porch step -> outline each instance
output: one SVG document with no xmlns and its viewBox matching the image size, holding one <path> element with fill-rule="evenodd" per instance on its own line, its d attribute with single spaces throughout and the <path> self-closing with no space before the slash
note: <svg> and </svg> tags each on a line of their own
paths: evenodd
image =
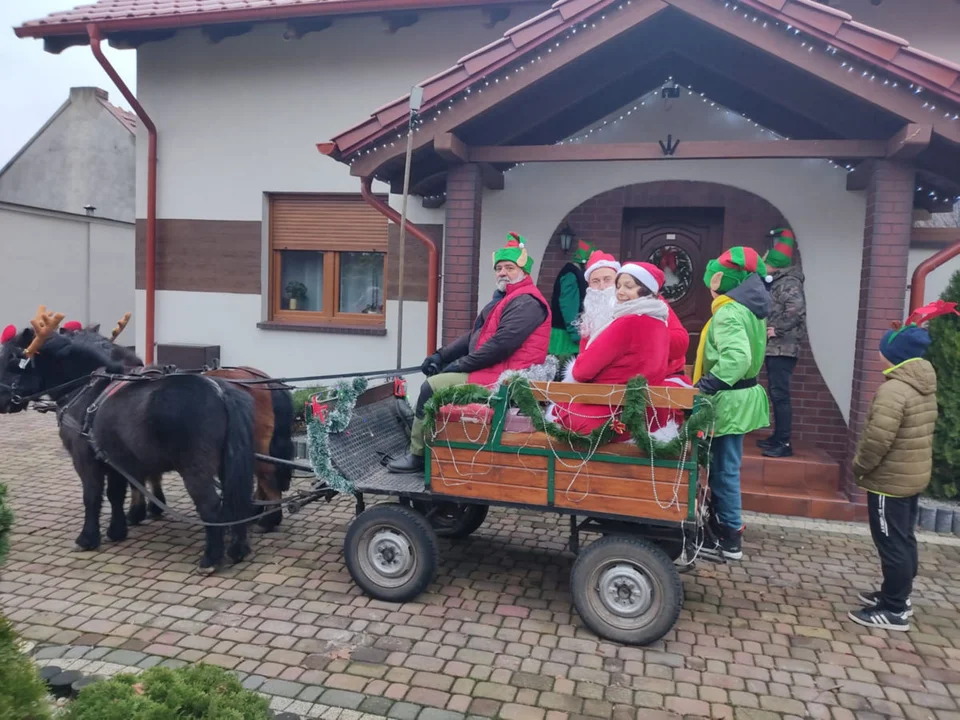
<svg viewBox="0 0 960 720">
<path fill-rule="evenodd" d="M 750 435 L 745 438 L 741 480 L 742 501 L 744 510 L 817 519 L 850 521 L 866 519 L 865 507 L 851 502 L 841 490 L 841 464 L 820 449 L 802 443 L 794 447 L 794 456 L 790 458 L 765 458 L 755 443 L 762 435 Z"/>
</svg>

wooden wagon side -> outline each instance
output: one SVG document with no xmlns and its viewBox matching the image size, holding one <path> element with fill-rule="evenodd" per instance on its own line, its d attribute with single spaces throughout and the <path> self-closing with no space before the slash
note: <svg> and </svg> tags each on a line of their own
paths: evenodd
<svg viewBox="0 0 960 720">
<path fill-rule="evenodd" d="M 444 411 L 440 412 L 434 436 L 428 439 L 425 485 L 433 494 L 505 504 L 552 508 L 577 514 L 639 519 L 645 522 L 676 523 L 695 520 L 699 479 L 697 439 L 688 444 L 679 458 L 650 457 L 632 443 L 612 443 L 600 446 L 594 453 L 577 452 L 542 432 L 505 432 L 509 404 L 507 388 L 502 387 L 492 403 L 492 416 L 483 416 L 477 421 L 444 421 Z M 538 402 L 575 402 L 607 406 L 622 405 L 626 386 L 561 383 L 530 383 Z M 674 387 L 658 387 L 650 394 L 653 407 L 691 410 L 696 400 L 697 390 Z"/>
</svg>

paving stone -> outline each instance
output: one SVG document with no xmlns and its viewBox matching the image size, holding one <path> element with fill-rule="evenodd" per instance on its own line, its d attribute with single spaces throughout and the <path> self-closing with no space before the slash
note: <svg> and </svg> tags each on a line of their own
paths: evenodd
<svg viewBox="0 0 960 720">
<path fill-rule="evenodd" d="M 255 675 L 248 675 L 242 682 L 243 687 L 250 690 L 256 690 L 261 687 L 266 680 L 264 677 Z"/>
<path fill-rule="evenodd" d="M 103 657 L 104 661 L 122 665 L 137 666 L 148 657 L 143 653 L 127 650 L 115 650 Z"/>
<path fill-rule="evenodd" d="M 279 679 L 269 679 L 260 686 L 259 691 L 268 695 L 274 695 L 289 698 L 296 698 L 304 690 L 304 686 L 298 683 Z"/>
<path fill-rule="evenodd" d="M 374 715 L 385 716 L 390 709 L 395 703 L 390 698 L 371 696 L 367 696 L 361 703 L 358 710 L 364 713 L 369 713 Z"/>
<path fill-rule="evenodd" d="M 331 689 L 325 691 L 317 701 L 327 705 L 354 710 L 358 708 L 365 698 L 365 696 L 359 693 L 335 689 Z"/>
<path fill-rule="evenodd" d="M 386 713 L 386 716 L 395 720 L 415 720 L 423 708 L 418 705 L 402 702 L 395 702 Z"/>
<path fill-rule="evenodd" d="M 465 714 L 459 712 L 455 712 L 433 708 L 424 708 L 416 720 L 465 720 Z"/>
<path fill-rule="evenodd" d="M 317 686 L 307 686 L 297 697 L 298 700 L 310 703 L 315 702 L 324 691 L 324 688 Z"/>
</svg>

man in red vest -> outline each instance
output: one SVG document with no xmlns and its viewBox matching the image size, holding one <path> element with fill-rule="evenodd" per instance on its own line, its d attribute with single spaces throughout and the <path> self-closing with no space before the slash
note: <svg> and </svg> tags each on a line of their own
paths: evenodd
<svg viewBox="0 0 960 720">
<path fill-rule="evenodd" d="M 550 306 L 530 277 L 534 262 L 528 255 L 523 237 L 509 232 L 507 244 L 493 253 L 493 264 L 496 275 L 496 290 L 491 301 L 479 313 L 472 330 L 425 359 L 421 369 L 428 378 L 422 385 L 417 403 L 409 450 L 405 456 L 388 464 L 388 471 L 395 473 L 417 473 L 424 469 L 424 434 L 423 411 L 425 404 L 437 390 L 467 383 L 494 386 L 506 372 L 523 370 L 545 362 L 550 339 L 551 321 Z"/>
</svg>

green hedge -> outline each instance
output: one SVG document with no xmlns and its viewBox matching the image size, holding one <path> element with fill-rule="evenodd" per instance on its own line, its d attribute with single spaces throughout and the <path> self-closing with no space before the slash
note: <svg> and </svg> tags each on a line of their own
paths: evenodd
<svg viewBox="0 0 960 720">
<path fill-rule="evenodd" d="M 234 675 L 218 667 L 201 663 L 173 670 L 161 667 L 155 667 L 138 676 L 123 674 L 88 686 L 82 690 L 76 700 L 69 704 L 63 718 L 69 720 L 267 720 L 269 704 L 266 698 L 244 688 Z"/>
<path fill-rule="evenodd" d="M 0 483 L 0 566 L 3 563 L 9 550 L 9 536 L 12 528 L 13 520 L 13 515 L 6 503 L 7 488 L 4 484 Z"/>
<path fill-rule="evenodd" d="M 7 619 L 0 615 L 0 717 L 4 720 L 45 720 L 51 716 L 46 697 L 47 693 L 45 683 L 40 679 L 35 666 L 29 658 L 20 652 L 18 645 L 18 637 Z"/>
<path fill-rule="evenodd" d="M 933 471 L 931 482 L 926 494 L 936 498 L 945 499 L 956 498 L 960 493 L 960 317 L 953 314 L 936 318 L 930 322 L 929 329 L 932 341 L 927 356 L 937 371 L 938 394 L 938 416 L 934 438 Z M 960 303 L 960 270 L 952 278 L 940 299 Z"/>
<path fill-rule="evenodd" d="M 311 396 L 321 393 L 325 395 L 329 394 L 330 388 L 323 386 L 315 387 L 299 388 L 293 391 L 292 395 L 293 401 L 294 416 L 297 421 L 306 422 L 305 411 L 305 406 Z"/>
</svg>

